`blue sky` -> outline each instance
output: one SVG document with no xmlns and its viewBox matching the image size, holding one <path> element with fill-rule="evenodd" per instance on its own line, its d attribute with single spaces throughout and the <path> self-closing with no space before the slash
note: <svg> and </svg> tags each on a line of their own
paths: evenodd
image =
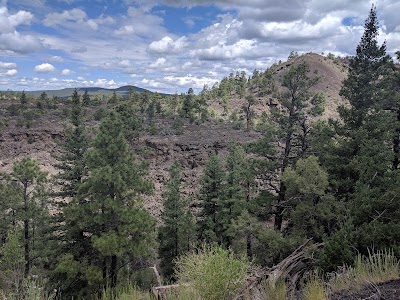
<svg viewBox="0 0 400 300">
<path fill-rule="evenodd" d="M 230 73 L 244 70 L 250 73 L 255 69 L 264 70 L 273 63 L 287 58 L 291 51 L 325 53 L 333 53 L 337 55 L 352 55 L 363 31 L 363 25 L 373 2 L 363 0 L 219 0 L 215 1 L 201 0 L 91 0 L 0 0 L 0 90 L 19 90 L 56 89 L 70 87 L 98 86 L 109 88 L 130 84 L 160 92 L 185 92 L 191 87 L 198 91 L 206 84 L 211 85 Z M 388 53 L 392 54 L 400 48 L 400 22 L 397 14 L 400 9 L 400 0 L 381 0 L 376 2 L 381 28 L 380 40 L 387 41 Z"/>
</svg>

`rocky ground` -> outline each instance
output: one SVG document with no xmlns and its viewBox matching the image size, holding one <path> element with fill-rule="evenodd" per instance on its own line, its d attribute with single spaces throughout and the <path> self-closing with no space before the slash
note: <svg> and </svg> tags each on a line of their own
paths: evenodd
<svg viewBox="0 0 400 300">
<path fill-rule="evenodd" d="M 400 280 L 393 280 L 382 283 L 378 284 L 370 284 L 357 291 L 347 290 L 341 292 L 333 295 L 328 299 L 332 300 L 353 300 L 357 299 L 368 300 L 366 299 L 373 300 L 400 300 Z"/>
</svg>

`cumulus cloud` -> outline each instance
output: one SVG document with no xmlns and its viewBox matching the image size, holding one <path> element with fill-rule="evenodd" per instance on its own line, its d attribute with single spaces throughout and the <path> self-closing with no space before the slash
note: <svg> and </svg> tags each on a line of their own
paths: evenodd
<svg viewBox="0 0 400 300">
<path fill-rule="evenodd" d="M 129 25 L 126 25 L 121 27 L 113 32 L 117 35 L 129 35 L 134 34 L 135 30 L 134 30 L 133 26 Z"/>
<path fill-rule="evenodd" d="M 8 33 L 13 33 L 15 30 L 17 26 L 24 24 L 30 24 L 33 18 L 33 17 L 32 13 L 25 11 L 18 11 L 16 14 L 10 15 L 8 11 L 7 7 L 3 6 L 4 7 L 0 7 L 0 32 L 1 34 Z"/>
<path fill-rule="evenodd" d="M 32 52 L 37 50 L 42 47 L 40 40 L 34 36 L 30 35 L 24 35 L 17 31 L 17 27 L 21 25 L 29 25 L 33 19 L 33 14 L 29 12 L 21 10 L 14 14 L 9 14 L 8 10 L 6 6 L 0 4 L 0 50 L 9 51 L 19 53 L 27 53 Z"/>
<path fill-rule="evenodd" d="M 51 73 L 56 71 L 56 69 L 52 64 L 46 63 L 45 63 L 35 66 L 35 72 L 38 73 Z"/>
<path fill-rule="evenodd" d="M 167 62 L 166 58 L 162 57 L 163 58 L 159 58 L 156 60 L 157 61 L 149 65 L 151 66 L 148 67 L 153 68 L 159 68 L 163 66 L 165 66 L 166 62 Z"/>
<path fill-rule="evenodd" d="M 70 75 L 74 72 L 68 69 L 64 69 L 61 71 L 61 75 L 66 76 Z"/>
<path fill-rule="evenodd" d="M 150 43 L 148 47 L 148 52 L 152 53 L 163 54 L 169 54 L 176 53 L 181 51 L 188 45 L 188 41 L 187 37 L 183 36 L 175 40 L 168 36 L 164 36 L 161 40 Z"/>
<path fill-rule="evenodd" d="M 0 69 L 14 69 L 18 66 L 17 65 L 16 63 L 5 62 L 1 62 L 0 60 Z"/>
</svg>

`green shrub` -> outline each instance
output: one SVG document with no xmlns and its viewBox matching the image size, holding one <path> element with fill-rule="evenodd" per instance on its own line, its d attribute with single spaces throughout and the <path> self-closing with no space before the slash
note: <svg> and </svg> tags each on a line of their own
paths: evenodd
<svg viewBox="0 0 400 300">
<path fill-rule="evenodd" d="M 235 257 L 232 252 L 216 246 L 211 247 L 205 246 L 196 253 L 190 253 L 179 258 L 177 262 L 177 276 L 181 285 L 187 284 L 192 287 L 197 292 L 201 299 L 214 300 L 218 300 L 231 299 L 245 284 L 245 280 L 250 269 L 250 262 L 244 257 Z"/>
</svg>

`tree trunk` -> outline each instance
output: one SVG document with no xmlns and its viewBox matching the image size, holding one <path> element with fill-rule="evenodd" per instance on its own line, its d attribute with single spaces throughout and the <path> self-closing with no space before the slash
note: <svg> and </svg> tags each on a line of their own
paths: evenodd
<svg viewBox="0 0 400 300">
<path fill-rule="evenodd" d="M 253 258 L 253 251 L 252 247 L 251 234 L 247 234 L 246 241 L 246 245 L 247 255 L 250 260 Z"/>
<path fill-rule="evenodd" d="M 400 116 L 400 108 L 397 112 L 397 122 L 398 124 L 396 129 L 395 134 L 393 141 L 394 160 L 393 161 L 393 170 L 395 170 L 399 169 L 400 159 Z"/>
<path fill-rule="evenodd" d="M 286 187 L 282 181 L 280 184 L 280 188 L 278 196 L 278 198 L 275 215 L 275 219 L 274 226 L 275 230 L 280 231 L 281 231 L 282 228 L 283 218 L 284 207 L 282 205 L 285 199 L 286 189 Z"/>
<path fill-rule="evenodd" d="M 112 255 L 111 257 L 110 274 L 110 279 L 111 283 L 110 284 L 111 288 L 115 288 L 117 285 L 117 257 L 116 255 Z"/>
<path fill-rule="evenodd" d="M 29 275 L 30 269 L 30 259 L 29 238 L 29 228 L 28 207 L 28 200 L 27 187 L 27 183 L 24 183 L 24 206 L 25 218 L 23 222 L 24 224 L 24 252 L 25 266 L 25 270 L 24 274 L 26 278 Z"/>
</svg>

